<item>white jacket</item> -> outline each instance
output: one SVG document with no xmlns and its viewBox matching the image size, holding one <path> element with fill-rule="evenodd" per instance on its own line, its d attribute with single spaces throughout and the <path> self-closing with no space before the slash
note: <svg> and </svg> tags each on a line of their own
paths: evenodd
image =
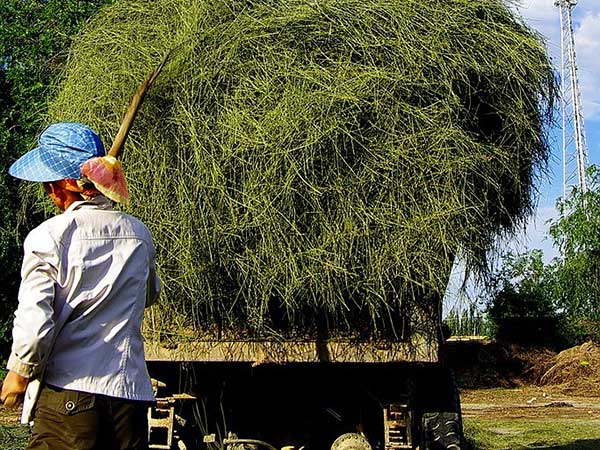
<svg viewBox="0 0 600 450">
<path fill-rule="evenodd" d="M 45 382 L 57 387 L 134 400 L 153 401 L 154 397 L 145 361 L 141 330 L 144 309 L 157 299 L 161 285 L 156 274 L 153 243 L 148 228 L 136 218 L 113 209 L 109 200 L 100 195 L 92 200 L 73 203 L 64 213 L 47 220 L 29 234 L 25 241 L 18 309 L 15 314 L 12 351 L 7 368 L 25 377 L 39 380 L 43 374 Z M 35 392 L 28 392 L 24 406 L 23 423 L 29 421 L 28 403 L 35 403 Z M 36 383 L 30 383 L 32 391 Z"/>
</svg>

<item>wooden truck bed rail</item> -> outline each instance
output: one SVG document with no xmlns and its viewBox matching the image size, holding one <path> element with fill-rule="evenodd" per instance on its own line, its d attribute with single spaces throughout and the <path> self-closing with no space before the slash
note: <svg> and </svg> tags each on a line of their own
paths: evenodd
<svg viewBox="0 0 600 450">
<path fill-rule="evenodd" d="M 193 361 L 216 362 L 249 362 L 255 364 L 275 363 L 279 364 L 301 362 L 378 363 L 401 362 L 438 362 L 438 341 L 431 336 L 412 336 L 409 342 L 383 341 L 368 341 L 364 342 L 350 341 L 277 341 L 273 340 L 253 341 L 222 341 L 224 340 L 182 342 L 172 346 L 164 346 L 157 342 L 146 342 L 146 359 L 150 361 Z"/>
</svg>

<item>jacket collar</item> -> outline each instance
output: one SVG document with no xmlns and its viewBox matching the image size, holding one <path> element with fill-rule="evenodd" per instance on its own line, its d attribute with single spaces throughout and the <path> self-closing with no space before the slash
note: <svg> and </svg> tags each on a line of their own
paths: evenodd
<svg viewBox="0 0 600 450">
<path fill-rule="evenodd" d="M 67 208 L 65 212 L 74 211 L 80 209 L 91 209 L 112 210 L 113 206 L 110 200 L 106 197 L 102 195 L 97 196 L 87 200 L 79 201 L 73 203 Z"/>
</svg>

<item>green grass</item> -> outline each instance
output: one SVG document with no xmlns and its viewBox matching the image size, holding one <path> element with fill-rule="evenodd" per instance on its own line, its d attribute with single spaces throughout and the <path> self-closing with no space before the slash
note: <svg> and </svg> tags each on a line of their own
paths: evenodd
<svg viewBox="0 0 600 450">
<path fill-rule="evenodd" d="M 584 420 L 547 420 L 501 419 L 466 419 L 464 425 L 465 435 L 471 446 L 471 450 L 514 450 L 527 449 L 550 450 L 596 450 L 600 448 L 600 427 L 598 423 Z"/>
<path fill-rule="evenodd" d="M 0 425 L 0 450 L 17 450 L 25 448 L 28 439 L 30 434 L 29 427 L 17 425 Z"/>
</svg>

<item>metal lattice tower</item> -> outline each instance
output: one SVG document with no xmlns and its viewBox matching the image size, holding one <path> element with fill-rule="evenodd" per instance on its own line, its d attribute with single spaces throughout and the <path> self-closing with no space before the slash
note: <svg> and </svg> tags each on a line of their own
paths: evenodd
<svg viewBox="0 0 600 450">
<path fill-rule="evenodd" d="M 555 0 L 554 4 L 559 8 L 561 24 L 561 87 L 563 158 L 563 198 L 567 197 L 573 187 L 577 186 L 583 192 L 587 192 L 586 172 L 588 165 L 588 149 L 586 140 L 579 82 L 578 78 L 572 16 L 572 10 L 576 5 L 578 0 Z"/>
</svg>

